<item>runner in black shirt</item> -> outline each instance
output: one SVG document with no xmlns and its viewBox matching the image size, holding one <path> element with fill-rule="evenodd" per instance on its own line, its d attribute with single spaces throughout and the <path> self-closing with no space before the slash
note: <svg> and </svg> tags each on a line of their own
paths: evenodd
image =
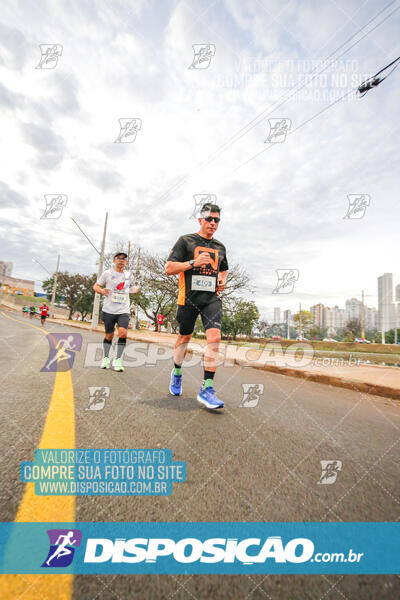
<svg viewBox="0 0 400 600">
<path fill-rule="evenodd" d="M 197 397 L 198 401 L 208 408 L 215 409 L 223 407 L 224 403 L 216 397 L 213 387 L 213 380 L 216 369 L 216 358 L 221 337 L 222 302 L 218 294 L 224 290 L 228 269 L 225 246 L 213 237 L 220 220 L 220 208 L 216 205 L 208 203 L 203 206 L 199 220 L 200 229 L 198 233 L 184 235 L 179 238 L 169 255 L 165 270 L 167 275 L 179 275 L 179 285 L 177 319 L 180 325 L 178 338 L 175 346 L 174 363 L 169 390 L 172 395 L 182 395 L 182 377 L 181 366 L 199 314 L 206 332 L 207 345 L 204 357 L 204 380 Z"/>
</svg>

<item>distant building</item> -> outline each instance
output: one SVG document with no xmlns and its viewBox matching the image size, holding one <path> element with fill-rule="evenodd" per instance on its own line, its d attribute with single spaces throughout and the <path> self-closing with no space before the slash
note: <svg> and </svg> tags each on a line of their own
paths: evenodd
<svg viewBox="0 0 400 600">
<path fill-rule="evenodd" d="M 283 313 L 283 322 L 291 324 L 293 321 L 292 315 L 291 314 L 291 310 L 285 310 Z"/>
<path fill-rule="evenodd" d="M 384 273 L 382 276 L 378 277 L 378 323 L 377 327 L 379 331 L 387 331 L 395 327 L 395 307 L 393 303 L 393 277 L 392 273 Z"/>
<path fill-rule="evenodd" d="M 320 303 L 316 305 L 315 305 L 310 308 L 310 311 L 313 317 L 313 321 L 314 325 L 319 326 L 317 327 L 324 328 L 325 324 L 324 305 Z"/>
<path fill-rule="evenodd" d="M 397 284 L 395 288 L 395 298 L 396 302 L 400 302 L 400 284 Z"/>
<path fill-rule="evenodd" d="M 11 277 L 3 275 L 0 275 L 1 290 L 8 293 L 13 294 L 19 293 L 19 295 L 34 296 L 34 281 Z"/>
<path fill-rule="evenodd" d="M 353 319 L 357 319 L 361 321 L 362 311 L 362 302 L 356 298 L 353 297 L 345 302 L 346 322 L 347 322 Z"/>
<path fill-rule="evenodd" d="M 12 274 L 13 263 L 12 262 L 8 262 L 0 261 L 0 276 L 11 276 Z"/>
<path fill-rule="evenodd" d="M 274 310 L 274 323 L 279 323 L 281 322 L 280 309 L 279 307 L 275 307 Z"/>
<path fill-rule="evenodd" d="M 337 305 L 334 307 L 324 307 L 324 327 L 328 330 L 327 332 L 329 336 L 333 336 L 337 334 L 338 330 L 344 328 L 346 321 L 346 313 L 344 309 L 340 309 Z"/>
<path fill-rule="evenodd" d="M 377 312 L 378 312 L 376 308 L 366 307 L 364 308 L 365 314 L 365 329 L 367 330 L 371 330 L 377 328 L 378 328 L 377 323 Z"/>
</svg>

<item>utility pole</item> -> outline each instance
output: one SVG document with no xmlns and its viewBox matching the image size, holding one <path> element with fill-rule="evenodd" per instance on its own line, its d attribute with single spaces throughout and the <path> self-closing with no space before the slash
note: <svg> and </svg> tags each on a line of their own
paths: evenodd
<svg viewBox="0 0 400 600">
<path fill-rule="evenodd" d="M 302 322 L 301 307 L 301 303 L 299 303 L 299 337 L 302 338 Z"/>
<path fill-rule="evenodd" d="M 287 339 L 290 339 L 290 312 L 291 311 L 287 310 Z"/>
<path fill-rule="evenodd" d="M 385 312 L 384 310 L 385 304 L 386 303 L 382 302 L 381 320 L 382 330 L 382 344 L 385 344 Z"/>
<path fill-rule="evenodd" d="M 98 326 L 99 316 L 100 295 L 95 291 L 94 303 L 93 307 L 91 329 L 94 330 Z M 103 265 L 105 244 L 107 225 L 108 217 L 108 213 L 107 211 L 105 218 L 104 228 L 101 248 L 100 255 L 98 273 L 99 278 L 103 269 Z"/>
<path fill-rule="evenodd" d="M 364 292 L 362 289 L 361 295 L 362 293 L 362 297 L 361 316 L 361 339 L 365 340 L 365 315 L 364 296 Z"/>
<path fill-rule="evenodd" d="M 54 311 L 54 309 L 56 292 L 57 280 L 59 269 L 60 259 L 60 255 L 58 255 L 56 270 L 54 277 L 53 287 L 51 301 L 50 309 L 50 313 L 54 319 L 55 316 Z"/>
<path fill-rule="evenodd" d="M 127 251 L 128 256 L 127 259 L 128 269 L 130 269 L 130 256 L 131 244 L 129 240 L 128 242 L 128 253 Z"/>
</svg>

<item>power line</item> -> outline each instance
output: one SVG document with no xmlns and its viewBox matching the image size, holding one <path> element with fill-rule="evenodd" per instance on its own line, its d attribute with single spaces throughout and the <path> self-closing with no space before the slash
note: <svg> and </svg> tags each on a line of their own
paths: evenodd
<svg viewBox="0 0 400 600">
<path fill-rule="evenodd" d="M 311 82 L 319 75 L 320 75 L 336 61 L 350 50 L 384 22 L 400 8 L 398 7 L 390 13 L 375 26 L 337 57 L 329 63 L 320 71 L 313 76 L 309 81 L 301 82 L 287 91 L 270 106 L 265 109 L 232 136 L 204 161 L 199 164 L 192 172 L 182 178 L 168 190 L 158 199 L 162 200 L 170 195 L 169 194 L 177 189 L 197 172 L 217 158 L 227 149 L 262 121 L 275 112 L 281 106 Z M 387 10 L 396 0 L 393 0 L 382 9 L 371 19 L 330 54 L 322 63 L 326 62 L 353 38 L 361 32 L 383 12 Z M 310 72 L 308 76 L 322 66 L 320 65 Z M 284 99 L 281 103 L 275 106 L 283 97 Z M 285 98 L 286 94 L 290 94 Z"/>
<path fill-rule="evenodd" d="M 349 95 L 355 92 L 357 88 L 353 88 L 345 94 L 336 100 L 302 123 L 293 130 L 286 135 L 292 134 L 313 120 L 321 114 L 340 101 Z M 241 168 L 263 153 L 271 148 L 274 144 L 274 142 L 269 142 L 270 145 L 265 148 L 254 155 L 236 167 L 231 171 L 220 178 L 217 182 L 218 183 Z"/>
</svg>

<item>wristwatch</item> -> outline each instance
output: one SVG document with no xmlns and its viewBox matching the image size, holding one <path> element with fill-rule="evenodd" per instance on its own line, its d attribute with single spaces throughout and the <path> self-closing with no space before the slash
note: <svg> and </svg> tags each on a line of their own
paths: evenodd
<svg viewBox="0 0 400 600">
<path fill-rule="evenodd" d="M 192 259 L 188 261 L 191 267 L 192 266 L 193 267 L 195 261 L 193 260 L 195 259 Z"/>
</svg>

